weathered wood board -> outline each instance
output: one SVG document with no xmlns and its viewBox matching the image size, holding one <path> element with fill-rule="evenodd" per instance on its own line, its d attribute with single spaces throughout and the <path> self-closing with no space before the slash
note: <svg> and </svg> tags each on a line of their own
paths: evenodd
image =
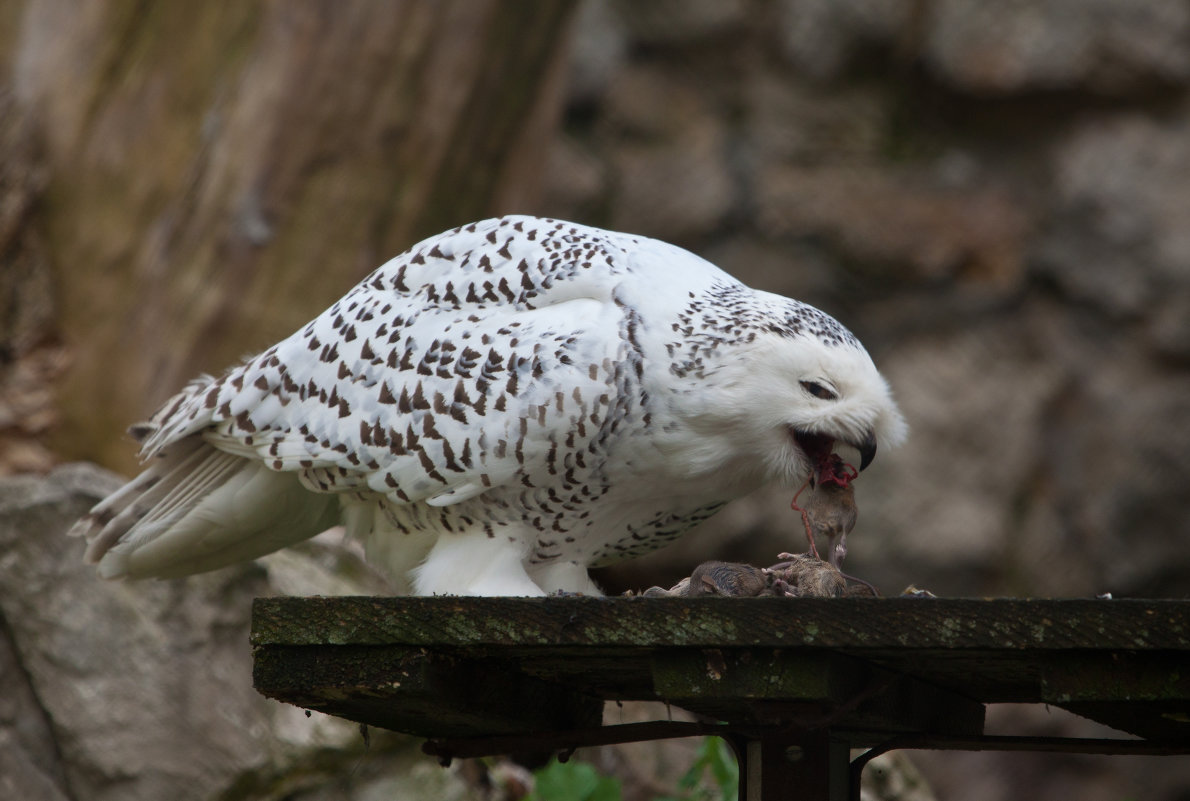
<svg viewBox="0 0 1190 801">
<path fill-rule="evenodd" d="M 1190 741 L 1190 602 L 1135 600 L 672 598 L 401 598 L 258 598 L 253 617 L 256 687 L 266 696 L 360 721 L 428 737 L 464 737 L 597 726 L 603 700 L 663 700 L 736 726 L 824 726 L 848 730 L 853 743 L 872 742 L 896 734 L 979 735 L 985 702 L 1045 703 L 1062 707 L 1141 737 Z"/>
</svg>

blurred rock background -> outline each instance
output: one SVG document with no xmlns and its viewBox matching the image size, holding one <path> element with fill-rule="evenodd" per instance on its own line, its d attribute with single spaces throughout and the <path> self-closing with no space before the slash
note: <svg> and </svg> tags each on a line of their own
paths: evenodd
<svg viewBox="0 0 1190 801">
<path fill-rule="evenodd" d="M 535 212 L 660 237 L 694 250 L 752 285 L 816 304 L 851 326 L 888 377 L 912 427 L 908 445 L 880 456 L 858 485 L 859 517 L 847 568 L 893 593 L 911 581 L 943 595 L 1186 597 L 1190 580 L 1190 144 L 1190 2 L 1174 0 L 612 0 L 511 5 L 489 0 L 144 5 L 125 0 L 0 0 L 0 475 L 0 678 L 0 796 L 39 798 L 373 798 L 407 775 L 432 798 L 477 792 L 457 774 L 443 774 L 401 738 L 379 738 L 365 755 L 355 730 L 268 703 L 251 693 L 246 630 L 249 598 L 272 592 L 380 591 L 352 554 L 324 541 L 260 564 L 180 582 L 120 586 L 98 582 L 61 530 L 115 479 L 65 462 L 87 459 L 128 474 L 136 465 L 124 430 L 200 370 L 216 371 L 296 329 L 372 268 L 424 236 L 492 213 Z M 913 754 L 940 798 L 1188 798 L 1190 767 L 1173 759 Z M 742 500 L 667 551 L 601 573 L 609 590 L 668 583 L 708 557 L 766 563 L 801 540 L 786 490 Z M 1099 732 L 1077 718 L 1011 708 L 992 712 L 1007 731 Z"/>
</svg>

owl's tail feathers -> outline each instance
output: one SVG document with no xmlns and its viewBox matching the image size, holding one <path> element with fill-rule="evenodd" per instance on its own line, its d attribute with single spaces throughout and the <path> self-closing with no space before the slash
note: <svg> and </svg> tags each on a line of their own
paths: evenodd
<svg viewBox="0 0 1190 801">
<path fill-rule="evenodd" d="M 97 505 L 68 532 L 87 539 L 86 561 L 97 564 L 103 578 L 170 578 L 208 571 L 264 555 L 318 534 L 337 523 L 338 502 L 334 495 L 317 494 L 302 487 L 294 473 L 271 471 L 261 463 L 219 450 L 195 434 L 165 447 L 144 472 Z"/>
</svg>

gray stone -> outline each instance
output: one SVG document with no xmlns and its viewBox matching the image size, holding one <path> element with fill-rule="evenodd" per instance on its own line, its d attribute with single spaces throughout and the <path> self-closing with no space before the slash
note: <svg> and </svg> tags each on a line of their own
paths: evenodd
<svg viewBox="0 0 1190 801">
<path fill-rule="evenodd" d="M 713 231 L 736 202 L 736 186 L 726 162 L 727 152 L 726 128 L 707 99 L 700 95 L 697 85 L 685 80 L 675 80 L 656 69 L 640 68 L 623 72 L 614 83 L 613 96 L 600 123 L 600 138 L 621 140 L 610 152 L 611 178 L 611 227 L 681 243 Z"/>
<path fill-rule="evenodd" d="M 991 185 L 972 189 L 957 188 L 910 171 L 868 164 L 814 167 L 771 167 L 760 174 L 756 183 L 757 224 L 769 236 L 819 237 L 859 268 L 872 272 L 888 272 L 907 280 L 933 283 L 943 281 L 980 286 L 995 293 L 1016 290 L 1023 276 L 1023 249 L 1028 223 L 1010 193 Z"/>
<path fill-rule="evenodd" d="M 325 542 L 249 564 L 180 581 L 135 583 L 105 583 L 81 560 L 82 544 L 63 535 L 73 520 L 120 483 L 116 476 L 88 465 L 66 465 L 45 477 L 21 476 L 0 481 L 0 667 L 6 690 L 0 697 L 0 788 L 5 798 L 131 799 L 298 798 L 368 798 L 397 785 L 427 788 L 425 798 L 465 798 L 472 790 L 453 773 L 442 771 L 407 738 L 375 737 L 366 754 L 356 726 L 266 700 L 252 690 L 248 624 L 252 597 L 286 591 L 312 593 L 371 593 L 381 589 L 350 550 Z M 359 763 L 368 770 L 352 774 Z"/>
<path fill-rule="evenodd" d="M 862 47 L 875 45 L 886 49 L 894 45 L 900 37 L 909 32 L 917 14 L 916 3 L 881 0 L 785 0 L 778 5 L 780 17 L 780 39 L 784 54 L 801 72 L 818 79 L 835 78 Z"/>
<path fill-rule="evenodd" d="M 575 32 L 571 46 L 567 93 L 569 104 L 592 103 L 602 97 L 614 75 L 625 64 L 628 42 L 623 24 L 608 0 L 582 0 L 572 24 Z"/>
<path fill-rule="evenodd" d="M 1177 360 L 1182 363 L 1190 363 L 1190 285 L 1183 284 L 1164 296 L 1156 312 L 1149 321 L 1147 331 L 1149 341 L 1155 351 L 1163 356 Z"/>
<path fill-rule="evenodd" d="M 1115 317 L 1153 317 L 1153 309 L 1177 298 L 1190 289 L 1190 232 L 1185 224 L 1190 207 L 1190 112 L 1184 109 L 1165 123 L 1137 114 L 1118 115 L 1078 129 L 1056 149 L 1054 172 L 1054 218 L 1040 244 L 1037 268 L 1078 302 L 1090 304 Z"/>
<path fill-rule="evenodd" d="M 0 795 L 5 798 L 45 799 L 55 801 L 68 798 L 68 785 L 61 762 L 54 748 L 54 737 L 50 722 L 33 689 L 30 677 L 22 664 L 9 630 L 5 627 L 0 633 L 0 683 L 6 690 L 0 696 Z"/>
<path fill-rule="evenodd" d="M 1014 331 L 1011 321 L 973 321 L 947 338 L 913 339 L 884 354 L 882 365 L 912 426 L 913 445 L 880 455 L 885 464 L 872 467 L 855 486 L 860 515 L 848 563 L 849 572 L 861 571 L 861 565 L 887 564 L 896 567 L 896 584 L 916 582 L 941 595 L 971 595 L 970 582 L 999 565 L 1012 538 L 1012 504 L 1008 502 L 1033 475 L 1041 411 L 1064 377 L 1030 345 L 1027 331 Z"/>
<path fill-rule="evenodd" d="M 616 0 L 614 7 L 622 23 L 635 41 L 668 44 L 685 42 L 703 37 L 721 35 L 728 29 L 743 22 L 747 11 L 747 0 Z"/>
<path fill-rule="evenodd" d="M 994 3 L 981 0 L 935 0 L 927 5 L 924 56 L 937 75 L 965 90 L 982 94 L 1075 88 L 1110 93 L 1142 89 L 1154 81 L 1181 82 L 1190 76 L 1190 50 L 1185 46 L 1190 30 L 1190 6 L 1165 0 L 1003 0 Z"/>
<path fill-rule="evenodd" d="M 783 163 L 805 166 L 817 166 L 866 163 L 879 159 L 887 137 L 890 114 L 886 96 L 870 88 L 860 87 L 823 87 L 789 80 L 785 74 L 765 70 L 745 84 L 746 126 L 743 132 L 747 139 L 752 169 L 762 171 Z"/>
<path fill-rule="evenodd" d="M 559 137 L 550 148 L 543 189 L 542 214 L 563 219 L 587 218 L 606 204 L 610 190 L 609 166 L 583 143 L 567 137 Z"/>
<path fill-rule="evenodd" d="M 735 186 L 719 159 L 723 149 L 722 139 L 713 128 L 694 130 L 668 147 L 635 146 L 622 148 L 613 157 L 616 185 L 612 218 L 613 228 L 676 242 L 688 242 L 716 229 L 733 205 Z"/>
</svg>

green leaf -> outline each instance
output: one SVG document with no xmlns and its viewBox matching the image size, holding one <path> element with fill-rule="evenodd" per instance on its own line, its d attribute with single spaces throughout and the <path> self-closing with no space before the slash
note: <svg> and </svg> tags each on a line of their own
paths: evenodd
<svg viewBox="0 0 1190 801">
<path fill-rule="evenodd" d="M 622 801 L 621 786 L 620 782 L 615 778 L 607 776 L 601 776 L 591 793 L 587 797 L 586 801 Z"/>
<path fill-rule="evenodd" d="M 704 774 L 709 773 L 712 781 L 717 789 L 719 797 L 725 801 L 734 801 L 738 796 L 738 767 L 733 753 L 724 739 L 717 737 L 707 737 L 702 742 L 690 767 L 678 782 L 678 789 L 684 791 L 675 801 L 694 801 L 698 799 L 708 799 L 712 797 L 702 785 Z"/>
<path fill-rule="evenodd" d="M 564 763 L 555 760 L 535 772 L 535 790 L 527 797 L 527 801 L 622 801 L 620 782 L 612 777 L 600 776 L 594 767 L 590 764 L 572 760 Z"/>
<path fill-rule="evenodd" d="M 707 749 L 710 753 L 709 767 L 712 775 L 721 792 L 721 798 L 725 801 L 734 801 L 738 796 L 739 773 L 738 764 L 730 747 L 724 739 L 716 737 L 708 737 Z"/>
</svg>

